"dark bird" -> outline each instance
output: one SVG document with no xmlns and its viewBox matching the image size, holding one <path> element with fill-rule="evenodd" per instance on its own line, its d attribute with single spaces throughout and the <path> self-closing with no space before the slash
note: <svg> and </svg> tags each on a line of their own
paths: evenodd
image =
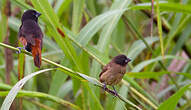
<svg viewBox="0 0 191 110">
<path fill-rule="evenodd" d="M 126 67 L 128 63 L 128 62 L 132 61 L 124 55 L 117 55 L 119 56 L 115 56 L 107 65 L 103 67 L 102 71 L 99 76 L 100 80 L 100 82 L 104 83 L 104 89 L 106 89 L 106 85 L 111 85 L 113 88 L 116 96 L 117 94 L 117 93 L 114 87 L 114 85 L 118 84 L 122 79 L 124 75 L 126 72 Z"/>
<path fill-rule="evenodd" d="M 27 51 L 32 52 L 32 55 L 34 59 L 34 63 L 39 69 L 41 65 L 41 58 L 42 42 L 43 34 L 40 27 L 38 23 L 38 18 L 41 14 L 38 12 L 34 10 L 30 9 L 30 10 L 25 11 L 21 19 L 22 23 L 19 29 L 19 33 L 18 34 L 19 40 Z M 21 49 L 19 46 L 19 50 Z"/>
</svg>

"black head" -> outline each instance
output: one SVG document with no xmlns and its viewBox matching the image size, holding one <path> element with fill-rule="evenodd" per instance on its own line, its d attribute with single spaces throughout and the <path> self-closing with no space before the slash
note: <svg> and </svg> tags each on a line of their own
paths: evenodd
<svg viewBox="0 0 191 110">
<path fill-rule="evenodd" d="M 113 59 L 115 63 L 121 65 L 122 66 L 126 66 L 128 63 L 129 62 L 132 60 L 128 58 L 124 55 L 117 55 L 119 56 L 115 56 Z"/>
<path fill-rule="evenodd" d="M 26 20 L 33 20 L 37 22 L 38 22 L 38 17 L 42 14 L 34 10 L 30 9 L 30 10 L 25 11 L 23 15 L 21 21 L 22 19 L 22 22 Z"/>
</svg>

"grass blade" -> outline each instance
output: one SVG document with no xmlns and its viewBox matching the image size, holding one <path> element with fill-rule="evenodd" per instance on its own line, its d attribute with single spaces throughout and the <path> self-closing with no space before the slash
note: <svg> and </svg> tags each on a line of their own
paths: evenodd
<svg viewBox="0 0 191 110">
<path fill-rule="evenodd" d="M 128 48 L 128 55 L 127 56 L 133 60 L 143 51 L 146 47 L 142 40 L 138 40 L 134 42 L 130 48 L 129 50 Z M 146 39 L 145 37 L 145 41 L 149 44 L 147 45 L 150 45 L 155 42 L 159 40 L 158 37 L 148 37 Z"/>
<path fill-rule="evenodd" d="M 82 17 L 83 14 L 82 14 L 84 6 L 85 0 L 73 0 L 73 8 L 72 23 L 72 32 L 75 34 L 77 34 L 79 31 L 81 23 Z"/>
<path fill-rule="evenodd" d="M 55 69 L 45 69 L 43 70 L 42 70 L 32 73 L 29 75 L 25 77 L 15 84 L 15 86 L 11 89 L 9 93 L 6 97 L 2 105 L 1 110 L 9 110 L 10 107 L 17 94 L 19 91 L 24 85 L 27 81 L 36 75 L 38 75 L 38 74 L 53 70 Z"/>
<path fill-rule="evenodd" d="M 160 10 L 163 11 L 177 12 L 186 13 L 191 13 L 191 8 L 189 4 L 183 4 L 177 3 L 167 2 L 169 3 L 165 2 L 159 2 Z M 151 7 L 150 9 L 151 5 L 151 3 L 139 3 L 141 4 L 136 4 L 136 5 L 131 7 L 131 9 L 139 10 L 146 9 L 148 10 L 149 9 L 150 11 Z M 156 8 L 156 3 L 154 5 Z"/>
<path fill-rule="evenodd" d="M 35 97 L 42 98 L 55 102 L 64 106 L 70 107 L 78 110 L 81 110 L 79 107 L 73 104 L 72 103 L 62 99 L 58 97 L 55 97 L 55 96 L 40 92 L 36 92 L 30 91 L 20 90 L 17 95 L 17 97 L 29 97 L 33 98 Z M 11 88 L 11 86 L 1 83 L 0 84 L 0 88 L 4 90 L 10 90 Z M 10 92 L 8 91 L 0 91 L 0 96 L 8 96 L 6 95 Z"/>
<path fill-rule="evenodd" d="M 79 44 L 80 43 L 82 46 L 86 46 L 96 32 L 98 32 L 98 30 L 100 30 L 103 26 L 104 25 L 110 21 L 113 17 L 114 16 L 117 14 L 118 15 L 120 13 L 122 13 L 126 10 L 111 10 L 113 11 L 109 11 L 102 14 L 96 17 L 89 22 L 80 32 L 77 36 L 76 38 L 76 42 L 77 40 Z"/>
<path fill-rule="evenodd" d="M 163 72 L 128 72 L 128 74 L 126 74 L 130 77 L 142 79 L 142 78 L 144 79 L 148 78 L 146 79 L 152 78 L 156 78 L 165 74 L 166 74 L 170 73 L 166 71 L 161 71 Z"/>
<path fill-rule="evenodd" d="M 154 62 L 162 60 L 164 58 L 161 56 L 148 60 L 144 61 L 137 65 L 132 69 L 132 72 L 137 72 L 141 71 L 144 67 Z M 174 56 L 170 55 L 166 55 L 165 54 L 164 59 L 174 59 L 185 60 L 189 62 L 191 61 L 186 59 L 185 59 L 181 57 Z"/>
<path fill-rule="evenodd" d="M 157 24 L 158 28 L 158 32 L 160 40 L 161 51 L 163 58 L 164 56 L 164 47 L 163 43 L 162 30 L 161 19 L 160 15 L 160 11 L 159 8 L 160 10 L 159 4 L 159 0 L 157 0 L 156 3 L 157 5 L 156 6 L 157 10 L 156 8 L 157 14 L 157 20 L 158 26 Z"/>
<path fill-rule="evenodd" d="M 168 110 L 175 110 L 177 104 L 179 100 L 183 95 L 186 90 L 188 90 L 191 85 L 191 84 L 189 84 L 181 88 L 174 94 L 169 98 L 161 104 L 160 105 L 158 109 L 159 110 L 164 110 L 168 108 Z"/>
<path fill-rule="evenodd" d="M 55 12 L 57 12 L 57 15 L 60 17 L 63 13 L 70 5 L 70 2 L 71 4 L 72 0 L 59 0 L 56 5 L 55 8 Z"/>
<path fill-rule="evenodd" d="M 100 52 L 106 54 L 105 51 L 110 49 L 107 48 L 109 48 L 109 44 L 111 41 L 110 42 L 111 38 L 111 35 L 114 29 L 119 21 L 119 20 L 121 17 L 123 13 L 121 13 L 119 11 L 119 13 L 113 16 L 111 20 L 107 20 L 110 21 L 109 23 L 105 25 L 103 29 L 99 38 L 98 45 L 97 43 L 97 48 L 98 48 Z M 111 9 L 109 10 L 121 10 L 121 12 L 123 12 L 123 10 L 129 6 L 131 2 L 131 0 L 121 0 L 117 1 L 113 3 Z"/>
</svg>

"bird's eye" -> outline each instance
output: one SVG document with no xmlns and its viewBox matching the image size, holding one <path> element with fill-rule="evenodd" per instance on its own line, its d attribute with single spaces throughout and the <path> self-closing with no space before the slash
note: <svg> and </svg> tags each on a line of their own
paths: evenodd
<svg viewBox="0 0 191 110">
<path fill-rule="evenodd" d="M 34 11 L 33 10 L 32 15 L 36 15 L 36 12 Z"/>
</svg>

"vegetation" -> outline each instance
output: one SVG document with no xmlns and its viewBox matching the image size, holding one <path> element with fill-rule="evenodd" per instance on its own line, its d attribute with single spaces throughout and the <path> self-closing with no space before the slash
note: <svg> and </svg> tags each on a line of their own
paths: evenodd
<svg viewBox="0 0 191 110">
<path fill-rule="evenodd" d="M 191 109 L 190 85 L 191 73 L 191 64 L 190 56 L 191 58 L 190 37 L 191 33 L 190 29 L 191 25 L 191 1 L 187 0 L 167 0 L 163 1 L 155 0 L 0 0 L 0 6 L 1 10 L 0 15 L 0 45 L 1 49 L 0 56 L 0 101 L 2 110 L 14 109 L 27 110 L 60 110 L 65 109 L 88 110 L 147 110 L 187 110 Z M 18 38 L 17 36 L 19 27 L 21 23 L 20 19 L 23 12 L 28 9 L 34 9 L 43 14 L 39 17 L 39 22 L 44 34 L 43 42 L 42 61 L 42 65 L 40 69 L 35 67 L 30 53 L 24 50 L 19 54 L 17 54 Z M 110 86 L 106 91 L 103 91 L 103 84 L 99 82 L 99 75 L 102 67 L 110 61 L 110 59 L 119 54 L 123 54 L 132 59 L 128 66 L 126 74 L 120 84 L 116 85 L 117 90 L 120 95 L 116 98 Z"/>
</svg>

